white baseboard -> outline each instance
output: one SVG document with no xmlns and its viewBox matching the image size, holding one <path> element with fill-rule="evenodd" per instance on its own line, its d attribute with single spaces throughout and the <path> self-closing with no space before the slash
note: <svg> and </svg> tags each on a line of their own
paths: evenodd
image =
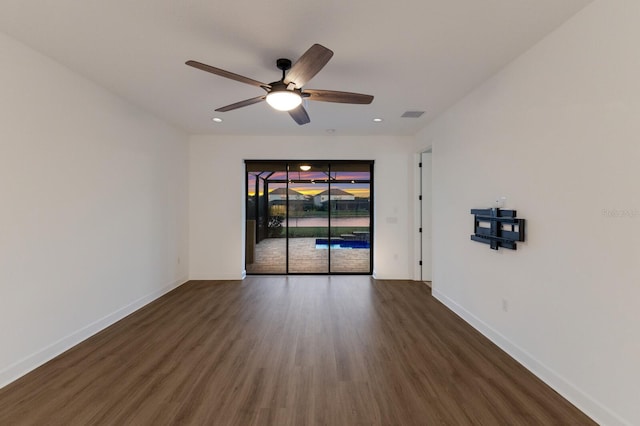
<svg viewBox="0 0 640 426">
<path fill-rule="evenodd" d="M 213 281 L 242 280 L 245 278 L 242 273 L 234 273 L 232 274 L 214 274 L 208 275 L 202 274 L 198 274 L 194 276 L 190 276 L 190 280 L 207 281 Z"/>
<path fill-rule="evenodd" d="M 460 317 L 507 353 L 522 365 L 596 422 L 603 425 L 631 425 L 631 423 L 622 418 L 600 403 L 549 367 L 541 363 L 531 355 L 451 299 L 433 288 L 432 295 Z"/>
<path fill-rule="evenodd" d="M 89 324 L 34 353 L 25 357 L 6 368 L 0 371 L 0 389 L 47 362 L 69 349 L 108 327 L 123 318 L 160 297 L 187 282 L 187 278 L 182 278 L 169 285 L 148 295 L 140 298 L 110 314 Z"/>
<path fill-rule="evenodd" d="M 396 281 L 413 281 L 412 279 L 405 277 L 400 277 L 392 275 L 387 275 L 373 274 L 372 277 L 373 278 L 377 280 Z"/>
</svg>

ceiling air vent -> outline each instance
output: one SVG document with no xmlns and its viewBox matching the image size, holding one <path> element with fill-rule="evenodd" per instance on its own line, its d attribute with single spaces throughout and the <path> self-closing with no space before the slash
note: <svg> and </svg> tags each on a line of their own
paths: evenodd
<svg viewBox="0 0 640 426">
<path fill-rule="evenodd" d="M 401 117 L 406 118 L 418 118 L 424 114 L 426 112 L 424 111 L 405 111 L 407 112 L 403 113 Z"/>
</svg>

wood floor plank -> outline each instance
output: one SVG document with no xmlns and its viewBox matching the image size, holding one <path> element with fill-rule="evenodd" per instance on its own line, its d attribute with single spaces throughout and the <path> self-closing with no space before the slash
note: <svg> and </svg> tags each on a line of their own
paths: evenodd
<svg viewBox="0 0 640 426">
<path fill-rule="evenodd" d="M 275 276 L 263 277 L 254 276 L 241 281 L 191 281 L 0 390 L 0 425 L 206 425 L 362 425 L 537 425 L 558 424 L 587 425 L 596 424 L 436 300 L 424 284 L 404 281 L 377 281 L 365 276 Z"/>
</svg>

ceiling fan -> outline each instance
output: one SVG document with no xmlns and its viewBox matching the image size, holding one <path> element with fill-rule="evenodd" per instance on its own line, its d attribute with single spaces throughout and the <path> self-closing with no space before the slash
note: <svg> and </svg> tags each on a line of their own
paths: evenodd
<svg viewBox="0 0 640 426">
<path fill-rule="evenodd" d="M 276 61 L 276 67 L 282 71 L 282 79 L 271 83 L 267 84 L 227 71 L 192 60 L 186 61 L 187 65 L 224 77 L 264 89 L 268 93 L 264 95 L 237 102 L 217 109 L 214 111 L 225 112 L 265 101 L 274 108 L 281 111 L 288 111 L 290 115 L 300 126 L 310 122 L 309 116 L 302 104 L 303 98 L 315 101 L 354 104 L 370 104 L 373 100 L 373 96 L 363 94 L 330 90 L 302 89 L 305 84 L 312 78 L 326 65 L 333 55 L 334 52 L 319 44 L 314 44 L 303 54 L 293 66 L 291 60 L 282 58 Z"/>
</svg>

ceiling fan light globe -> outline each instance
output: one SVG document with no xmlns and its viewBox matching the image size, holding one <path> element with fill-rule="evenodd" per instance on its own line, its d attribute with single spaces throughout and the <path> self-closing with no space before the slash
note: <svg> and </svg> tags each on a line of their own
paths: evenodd
<svg viewBox="0 0 640 426">
<path fill-rule="evenodd" d="M 282 111 L 289 111 L 294 109 L 299 106 L 302 102 L 302 98 L 298 93 L 287 90 L 282 91 L 273 91 L 266 95 L 266 99 L 267 103 L 272 107 L 277 110 Z"/>
</svg>

